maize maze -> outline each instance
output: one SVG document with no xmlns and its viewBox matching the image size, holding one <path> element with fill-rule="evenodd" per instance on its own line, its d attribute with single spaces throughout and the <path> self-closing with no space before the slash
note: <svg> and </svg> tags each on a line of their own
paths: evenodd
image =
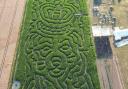
<svg viewBox="0 0 128 89">
<path fill-rule="evenodd" d="M 15 81 L 19 81 L 21 84 L 20 89 L 100 89 L 95 60 L 96 59 L 95 52 L 91 36 L 89 20 L 87 9 L 86 0 L 29 0 L 26 5 L 26 7 L 23 24 L 22 25 L 22 29 L 20 35 L 19 43 L 16 56 L 16 61 L 12 78 L 12 82 Z"/>
</svg>

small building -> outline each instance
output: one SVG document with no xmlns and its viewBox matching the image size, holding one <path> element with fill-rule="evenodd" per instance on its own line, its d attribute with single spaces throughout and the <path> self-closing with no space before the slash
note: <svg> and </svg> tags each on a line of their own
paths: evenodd
<svg viewBox="0 0 128 89">
<path fill-rule="evenodd" d="M 112 32 L 112 28 L 111 27 L 103 26 L 104 27 L 98 26 L 92 26 L 92 32 L 94 37 L 109 36 L 113 35 Z"/>
<path fill-rule="evenodd" d="M 128 45 L 128 29 L 120 29 L 119 27 L 115 27 L 115 31 L 113 31 L 114 39 L 114 43 L 116 47 L 121 47 L 127 45 Z"/>
</svg>

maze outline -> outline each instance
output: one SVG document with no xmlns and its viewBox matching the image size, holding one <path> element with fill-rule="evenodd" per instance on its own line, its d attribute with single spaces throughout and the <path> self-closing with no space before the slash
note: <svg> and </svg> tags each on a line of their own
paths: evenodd
<svg viewBox="0 0 128 89">
<path fill-rule="evenodd" d="M 16 72 L 15 70 L 13 81 L 20 81 L 21 85 L 21 89 L 100 89 L 98 77 L 96 68 L 95 59 L 96 59 L 95 52 L 90 32 L 89 21 L 87 13 L 86 7 L 86 0 L 71 0 L 73 1 L 67 0 L 30 0 L 28 2 L 31 7 L 27 6 L 32 9 L 31 10 L 30 18 L 25 18 L 26 24 L 24 21 L 23 26 L 21 32 L 19 48 L 17 54 L 17 59 L 16 57 L 17 63 L 16 61 L 17 65 L 15 68 Z M 29 12 L 24 12 L 27 13 Z"/>
</svg>

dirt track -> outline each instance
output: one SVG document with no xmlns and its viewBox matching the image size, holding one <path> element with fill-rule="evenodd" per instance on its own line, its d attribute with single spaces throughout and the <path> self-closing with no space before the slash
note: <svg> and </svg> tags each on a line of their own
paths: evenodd
<svg viewBox="0 0 128 89">
<path fill-rule="evenodd" d="M 101 88 L 102 89 L 124 89 L 123 85 L 122 84 L 122 80 L 120 80 L 119 68 L 118 70 L 117 65 L 117 61 L 115 60 L 117 60 L 114 56 L 113 59 L 106 59 L 108 60 L 104 59 L 97 59 L 97 66 L 100 80 Z"/>
<path fill-rule="evenodd" d="M 118 58 L 117 58 L 114 50 L 113 49 L 114 47 L 113 42 L 113 38 L 110 38 L 111 47 L 113 52 L 113 57 L 110 59 L 97 59 L 97 65 L 99 77 L 101 86 L 101 89 L 126 89 L 124 87 L 120 73 L 120 69 L 118 63 Z"/>
<path fill-rule="evenodd" d="M 25 3 L 25 0 L 0 0 L 0 89 L 7 89 L 8 85 L 8 83 L 10 75 L 11 67 L 13 59 L 15 53 L 16 43 L 18 38 L 18 34 L 20 30 L 20 27 L 19 29 L 22 20 Z"/>
</svg>

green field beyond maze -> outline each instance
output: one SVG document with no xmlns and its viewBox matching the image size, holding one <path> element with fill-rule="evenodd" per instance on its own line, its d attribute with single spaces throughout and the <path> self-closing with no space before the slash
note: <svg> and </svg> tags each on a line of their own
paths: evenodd
<svg viewBox="0 0 128 89">
<path fill-rule="evenodd" d="M 24 14 L 24 18 L 20 34 L 20 38 L 18 44 L 17 52 L 16 56 L 16 60 L 14 64 L 13 70 L 13 74 L 11 82 L 12 82 L 11 86 L 14 86 L 14 82 L 18 82 L 20 88 L 16 88 L 19 89 L 100 89 L 100 87 L 97 70 L 96 67 L 96 58 L 94 46 L 91 36 L 89 19 L 87 7 L 86 0 L 27 0 L 25 13 Z M 18 86 L 17 84 L 16 87 Z"/>
</svg>

